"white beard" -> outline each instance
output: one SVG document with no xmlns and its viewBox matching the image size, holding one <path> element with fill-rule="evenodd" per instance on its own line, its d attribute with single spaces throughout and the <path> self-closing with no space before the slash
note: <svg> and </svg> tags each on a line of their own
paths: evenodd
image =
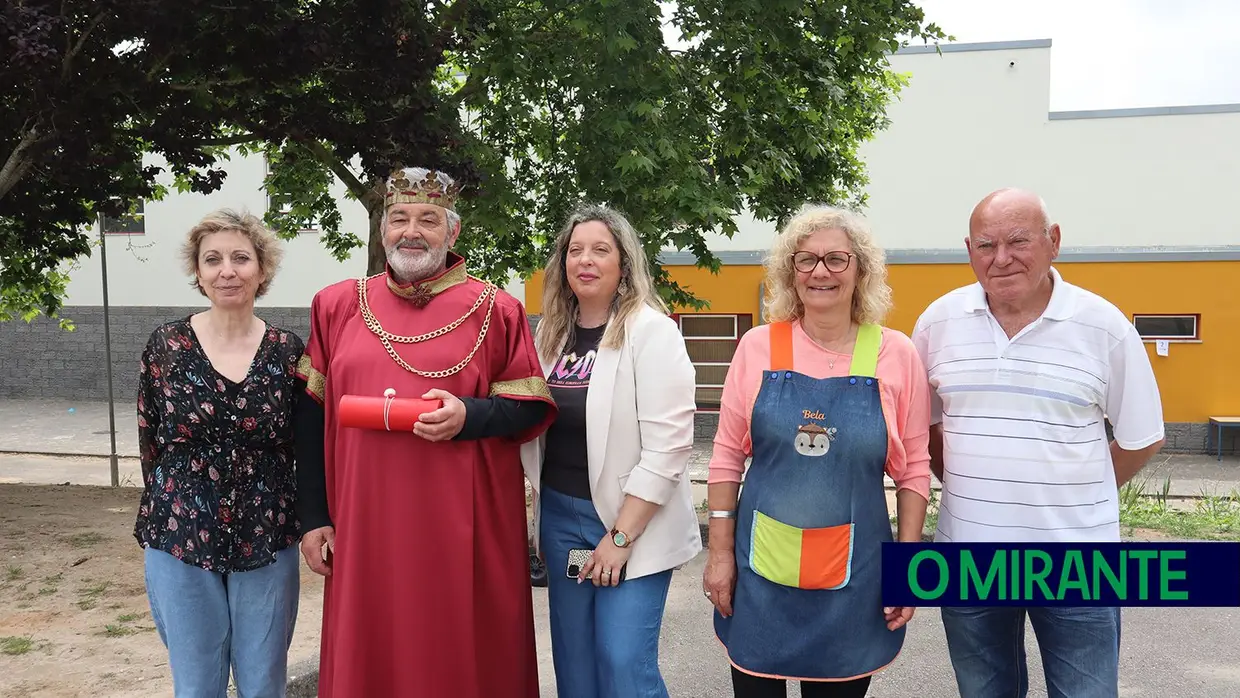
<svg viewBox="0 0 1240 698">
<path fill-rule="evenodd" d="M 445 265 L 448 247 L 445 243 L 442 247 L 414 251 L 414 250 L 392 247 L 386 248 L 386 256 L 389 265 L 402 282 L 417 283 L 440 272 Z"/>
</svg>

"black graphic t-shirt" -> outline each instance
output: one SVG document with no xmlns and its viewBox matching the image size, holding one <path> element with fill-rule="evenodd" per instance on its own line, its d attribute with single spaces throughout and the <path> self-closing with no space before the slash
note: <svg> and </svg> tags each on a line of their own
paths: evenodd
<svg viewBox="0 0 1240 698">
<path fill-rule="evenodd" d="M 575 343 L 565 351 L 557 361 L 547 379 L 548 386 L 558 407 L 558 416 L 547 432 L 545 457 L 542 472 L 542 485 L 570 496 L 585 499 L 591 498 L 586 441 L 586 397 L 598 346 L 606 329 L 606 325 L 595 328 L 575 328 Z"/>
</svg>

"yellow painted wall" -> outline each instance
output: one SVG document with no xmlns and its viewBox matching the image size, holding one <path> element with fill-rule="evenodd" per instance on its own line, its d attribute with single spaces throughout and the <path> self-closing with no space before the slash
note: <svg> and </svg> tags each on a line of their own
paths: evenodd
<svg viewBox="0 0 1240 698">
<path fill-rule="evenodd" d="M 1156 356 L 1153 342 L 1146 344 L 1163 397 L 1164 416 L 1167 422 L 1204 422 L 1212 415 L 1240 415 L 1240 262 L 1139 262 L 1061 263 L 1055 265 L 1068 281 L 1107 298 L 1128 315 L 1152 313 L 1188 314 L 1200 313 L 1200 343 L 1171 343 L 1169 357 Z M 887 325 L 910 334 L 917 317 L 932 300 L 956 287 L 975 281 L 967 264 L 912 265 L 888 267 L 895 305 Z M 706 312 L 753 314 L 757 325 L 761 266 L 723 266 L 718 276 L 692 266 L 668 266 L 672 278 L 711 305 Z M 541 275 L 536 275 L 526 283 L 527 312 L 538 314 L 541 304 Z"/>
</svg>

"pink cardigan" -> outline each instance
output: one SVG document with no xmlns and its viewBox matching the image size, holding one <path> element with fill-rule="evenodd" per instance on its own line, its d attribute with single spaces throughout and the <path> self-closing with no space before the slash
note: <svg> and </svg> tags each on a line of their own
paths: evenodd
<svg viewBox="0 0 1240 698">
<path fill-rule="evenodd" d="M 905 334 L 883 327 L 881 347 L 876 370 L 888 434 L 889 446 L 885 471 L 900 489 L 912 490 L 928 500 L 930 491 L 929 440 L 930 393 L 925 369 L 911 340 Z M 719 423 L 709 468 L 708 483 L 742 481 L 746 459 L 752 455 L 750 419 L 763 371 L 770 367 L 769 325 L 760 325 L 750 330 L 741 338 L 725 379 Z M 848 376 L 851 357 L 830 353 L 815 343 L 805 334 L 799 322 L 792 325 L 794 367 L 798 372 L 818 378 Z M 835 370 L 828 369 L 829 359 L 835 359 Z"/>
</svg>

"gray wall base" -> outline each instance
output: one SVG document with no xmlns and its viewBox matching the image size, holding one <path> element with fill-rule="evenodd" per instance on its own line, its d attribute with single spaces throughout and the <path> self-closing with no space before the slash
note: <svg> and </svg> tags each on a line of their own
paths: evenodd
<svg viewBox="0 0 1240 698">
<path fill-rule="evenodd" d="M 1218 432 L 1207 423 L 1167 423 L 1166 428 L 1166 443 L 1163 453 L 1205 453 L 1214 454 L 1218 453 Z M 1222 454 L 1240 455 L 1240 429 L 1230 428 L 1222 431 Z"/>
<path fill-rule="evenodd" d="M 103 308 L 99 306 L 73 306 L 63 308 L 59 316 L 72 320 L 77 328 L 71 332 L 61 330 L 55 322 L 41 315 L 29 324 L 19 320 L 0 323 L 0 398 L 21 399 L 57 398 L 99 401 L 107 400 L 107 382 Z M 119 402 L 132 402 L 136 397 L 139 360 L 150 334 L 158 325 L 202 311 L 204 307 L 114 307 L 110 309 L 110 326 L 114 397 Z M 309 331 L 309 308 L 261 308 L 255 313 L 269 323 L 295 332 L 305 340 Z"/>
</svg>

